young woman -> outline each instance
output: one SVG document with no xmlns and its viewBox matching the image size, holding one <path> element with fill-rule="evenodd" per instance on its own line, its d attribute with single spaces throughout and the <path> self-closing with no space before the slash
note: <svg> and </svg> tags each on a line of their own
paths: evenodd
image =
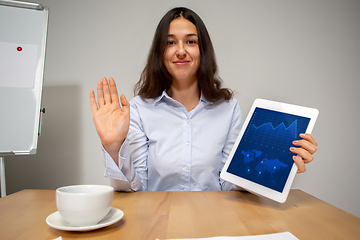
<svg viewBox="0 0 360 240">
<path fill-rule="evenodd" d="M 235 186 L 220 179 L 220 172 L 233 146 L 242 125 L 240 106 L 229 89 L 221 88 L 221 82 L 218 76 L 214 50 L 208 33 L 204 24 L 197 14 L 186 8 L 173 8 L 162 18 L 156 30 L 146 66 L 136 87 L 138 96 L 132 99 L 129 103 L 123 94 L 119 99 L 115 82 L 112 78 L 103 78 L 97 84 L 97 103 L 94 91 L 90 91 L 90 101 L 95 126 L 103 147 L 103 159 L 106 167 L 105 176 L 109 177 L 112 185 L 116 190 L 125 191 L 151 190 L 155 191 L 178 190 L 194 191 L 211 190 L 235 190 Z M 305 172 L 305 163 L 312 162 L 317 143 L 311 134 L 302 134 L 302 140 L 293 142 L 295 146 L 290 149 L 294 154 L 294 160 L 300 172 Z"/>
</svg>

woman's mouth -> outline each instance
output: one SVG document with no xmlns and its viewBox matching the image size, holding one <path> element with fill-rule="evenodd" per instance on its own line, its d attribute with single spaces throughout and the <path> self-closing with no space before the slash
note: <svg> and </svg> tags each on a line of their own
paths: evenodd
<svg viewBox="0 0 360 240">
<path fill-rule="evenodd" d="M 186 60 L 185 60 L 178 60 L 172 63 L 179 66 L 181 66 L 187 65 L 190 61 Z"/>
</svg>

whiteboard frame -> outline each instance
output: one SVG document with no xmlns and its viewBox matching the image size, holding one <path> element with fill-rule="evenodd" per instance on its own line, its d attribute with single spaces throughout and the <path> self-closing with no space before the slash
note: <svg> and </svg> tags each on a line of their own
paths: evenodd
<svg viewBox="0 0 360 240">
<path fill-rule="evenodd" d="M 32 90 L 36 102 L 34 118 L 34 123 L 31 142 L 29 142 L 28 147 L 17 149 L 9 149 L 8 147 L 4 147 L 0 146 L 0 156 L 11 155 L 22 155 L 35 154 L 37 150 L 38 138 L 41 132 L 42 119 L 42 115 L 44 111 L 41 107 L 42 93 L 44 72 L 45 64 L 45 58 L 47 37 L 48 23 L 49 13 L 49 9 L 41 4 L 25 2 L 4 0 L 0 0 L 0 7 L 13 8 L 21 8 L 25 11 L 37 11 L 42 12 L 44 18 L 43 20 L 41 42 L 38 46 L 38 56 L 35 77 L 35 84 Z M 7 117 L 5 112 L 2 116 L 3 119 Z M 2 91 L 6 91 L 6 89 L 2 87 Z M 2 109 L 0 105 L 0 112 Z"/>
</svg>

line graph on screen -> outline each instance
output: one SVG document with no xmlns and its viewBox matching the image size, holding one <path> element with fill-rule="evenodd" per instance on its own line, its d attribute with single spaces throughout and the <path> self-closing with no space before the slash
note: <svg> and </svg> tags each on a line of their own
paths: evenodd
<svg viewBox="0 0 360 240">
<path fill-rule="evenodd" d="M 260 142 L 264 144 L 272 144 L 276 143 L 278 145 L 282 146 L 287 145 L 297 138 L 297 120 L 296 120 L 289 126 L 287 128 L 283 122 L 277 126 L 275 128 L 271 122 L 265 123 L 257 127 L 253 123 L 247 133 L 251 136 L 249 137 L 255 141 Z"/>
<path fill-rule="evenodd" d="M 247 141 L 252 141 L 256 143 L 260 143 L 264 145 L 268 145 L 273 146 L 275 145 L 279 148 L 288 148 L 292 145 L 292 141 L 299 139 L 299 134 L 306 131 L 306 127 L 308 123 L 309 119 L 289 114 L 285 114 L 269 110 L 261 109 L 257 109 L 246 130 L 244 134 Z"/>
</svg>

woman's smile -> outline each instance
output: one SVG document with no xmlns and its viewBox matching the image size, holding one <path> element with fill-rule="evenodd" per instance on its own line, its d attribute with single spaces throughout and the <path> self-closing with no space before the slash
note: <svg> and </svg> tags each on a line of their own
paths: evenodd
<svg viewBox="0 0 360 240">
<path fill-rule="evenodd" d="M 191 62 L 187 60 L 179 60 L 172 62 L 176 65 L 181 66 L 185 66 L 189 64 Z"/>
</svg>

